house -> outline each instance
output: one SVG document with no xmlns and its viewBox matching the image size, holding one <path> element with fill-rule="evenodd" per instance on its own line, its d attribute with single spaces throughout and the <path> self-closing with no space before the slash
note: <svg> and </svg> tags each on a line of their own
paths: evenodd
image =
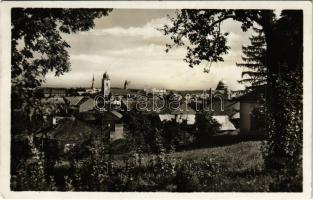
<svg viewBox="0 0 313 200">
<path fill-rule="evenodd" d="M 110 140 L 113 141 L 120 139 L 124 139 L 124 126 L 122 120 L 123 115 L 120 113 L 116 111 L 112 111 L 110 112 L 106 112 L 105 111 L 104 116 L 109 126 L 111 131 L 110 132 Z"/>
<path fill-rule="evenodd" d="M 91 124 L 95 124 L 110 131 L 110 140 L 113 141 L 120 139 L 122 139 L 125 137 L 124 132 L 124 124 L 122 120 L 123 116 L 122 114 L 116 111 L 102 111 L 100 112 L 96 110 L 89 110 L 91 111 L 82 112 L 77 115 L 78 118 L 86 123 Z"/>
<path fill-rule="evenodd" d="M 241 96 L 235 99 L 240 102 L 240 133 L 244 134 L 249 133 L 251 133 L 255 128 L 255 124 L 253 124 L 252 111 L 260 106 L 260 101 L 262 97 L 265 92 L 265 88 L 266 87 L 262 86 L 256 89 Z"/>
<path fill-rule="evenodd" d="M 70 97 L 66 97 L 64 98 L 67 103 L 70 107 L 76 107 L 81 103 L 82 103 L 83 100 L 86 100 L 86 97 L 82 96 L 68 96 Z"/>
<path fill-rule="evenodd" d="M 221 125 L 219 131 L 234 131 L 238 129 L 239 128 L 237 124 L 240 107 L 240 103 L 236 101 L 225 99 L 222 101 L 219 99 L 213 99 L 212 102 L 209 98 L 205 100 L 197 102 L 192 102 L 189 104 L 194 110 L 198 111 L 202 111 L 204 110 L 211 113 L 213 118 L 214 119 Z M 205 103 L 205 105 L 203 101 L 207 101 Z"/>
<path fill-rule="evenodd" d="M 177 104 L 177 109 L 165 109 L 161 111 L 158 115 L 161 122 L 169 121 L 174 120 L 179 124 L 185 121 L 186 121 L 187 125 L 193 125 L 195 122 L 195 118 L 196 112 L 190 107 L 185 103 L 180 103 L 179 106 Z"/>
<path fill-rule="evenodd" d="M 76 107 L 78 111 L 77 115 L 76 116 L 83 121 L 87 123 L 93 124 L 97 124 L 110 130 L 110 139 L 113 141 L 119 139 L 123 139 L 124 137 L 124 131 L 123 127 L 124 127 L 122 120 L 123 115 L 120 113 L 116 111 L 112 111 L 108 109 L 102 110 L 100 112 L 100 110 L 96 108 L 96 103 L 97 104 L 95 99 L 88 97 L 77 96 L 73 97 L 65 97 L 68 102 L 69 106 Z M 121 101 L 119 97 L 115 98 L 112 97 L 111 103 L 113 107 L 117 105 L 119 102 L 119 106 L 121 106 Z"/>
<path fill-rule="evenodd" d="M 131 98 L 122 98 L 121 103 L 122 105 L 121 106 L 123 111 L 130 111 L 134 109 L 135 109 L 136 102 L 137 101 Z"/>
<path fill-rule="evenodd" d="M 219 131 L 235 131 L 236 129 L 236 128 L 232 122 L 230 120 L 229 116 L 225 115 L 216 115 L 211 117 L 213 118 L 213 119 L 217 121 L 220 125 Z"/>
<path fill-rule="evenodd" d="M 87 97 L 81 96 L 70 96 L 68 97 L 64 97 L 65 101 L 70 112 L 71 113 L 78 113 L 80 108 L 80 105 L 91 98 Z M 87 109 L 86 107 L 85 109 Z"/>
<path fill-rule="evenodd" d="M 94 109 L 96 105 L 95 102 L 96 101 L 92 98 L 88 98 L 80 104 L 79 105 L 78 107 L 79 113 L 86 112 Z"/>
<path fill-rule="evenodd" d="M 37 133 L 36 136 L 39 140 L 39 138 L 53 142 L 57 144 L 58 149 L 65 151 L 65 149 L 69 146 L 76 146 L 82 144 L 87 141 L 89 140 L 96 135 L 100 135 L 101 133 L 101 129 L 95 125 L 93 124 L 87 123 L 79 119 L 72 117 L 74 118 L 67 118 L 62 121 L 63 122 L 58 124 L 54 127 L 49 129 L 49 130 Z"/>
<path fill-rule="evenodd" d="M 36 133 L 36 138 L 42 141 L 50 141 L 56 143 L 58 148 L 59 149 L 65 152 L 67 151 L 69 147 L 79 146 L 84 143 L 89 141 L 94 142 L 98 142 L 100 138 L 107 138 L 109 135 L 110 141 L 113 141 L 124 138 L 124 129 L 122 119 L 123 115 L 115 111 L 99 113 L 94 111 L 89 112 L 85 112 L 80 114 L 76 117 L 67 117 L 55 118 L 58 123 L 46 130 Z"/>
</svg>

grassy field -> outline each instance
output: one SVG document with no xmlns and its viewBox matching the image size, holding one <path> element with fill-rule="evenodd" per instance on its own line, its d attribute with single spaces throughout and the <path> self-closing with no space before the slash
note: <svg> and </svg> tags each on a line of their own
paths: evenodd
<svg viewBox="0 0 313 200">
<path fill-rule="evenodd" d="M 241 191 L 242 192 L 263 192 L 269 190 L 269 185 L 271 178 L 269 175 L 264 172 L 264 164 L 261 152 L 261 141 L 247 141 L 227 146 L 206 148 L 185 151 L 177 152 L 173 153 L 173 157 L 182 159 L 187 160 L 192 160 L 211 159 L 212 162 L 220 165 L 222 172 L 217 178 L 213 180 L 211 185 L 208 189 L 208 191 L 221 192 Z"/>
<path fill-rule="evenodd" d="M 207 188 L 207 192 L 233 192 L 231 191 L 240 192 L 264 192 L 269 190 L 269 184 L 271 180 L 271 176 L 264 172 L 264 163 L 261 151 L 261 141 L 246 141 L 244 142 L 240 142 L 235 144 L 217 147 L 210 147 L 176 152 L 169 155 L 170 157 L 178 159 L 194 161 L 206 159 L 204 160 L 210 159 L 212 163 L 214 163 L 220 166 L 220 174 L 213 179 L 211 184 Z M 149 159 L 146 156 L 145 159 Z"/>
<path fill-rule="evenodd" d="M 251 171 L 259 171 L 263 169 L 263 161 L 261 151 L 261 141 L 249 141 L 247 142 L 242 142 L 235 144 L 226 146 L 216 147 L 203 148 L 199 149 L 185 151 L 175 152 L 172 156 L 176 158 L 180 158 L 186 160 L 193 160 L 210 159 L 214 162 L 220 164 L 226 171 L 233 172 L 243 172 L 248 170 Z"/>
<path fill-rule="evenodd" d="M 205 191 L 210 192 L 264 192 L 269 191 L 269 185 L 273 178 L 268 173 L 264 172 L 264 162 L 262 156 L 261 149 L 262 141 L 244 141 L 233 144 L 215 147 L 206 147 L 187 150 L 172 153 L 167 155 L 172 159 L 187 161 L 195 161 L 208 160 L 218 166 L 218 174 L 212 179 L 210 184 L 205 189 Z M 148 163 L 155 156 L 151 155 L 145 155 L 143 158 L 143 164 Z"/>
<path fill-rule="evenodd" d="M 189 150 L 180 151 L 168 154 L 169 157 L 184 160 L 204 160 L 210 159 L 212 162 L 217 163 L 226 171 L 233 172 L 254 171 L 259 171 L 263 169 L 263 161 L 261 151 L 261 141 L 247 141 L 229 145 L 217 147 L 206 147 Z M 122 161 L 122 158 L 128 157 L 128 154 L 123 154 L 121 155 L 115 155 L 115 161 Z M 155 155 L 147 155 L 143 156 L 143 163 L 147 163 Z"/>
</svg>

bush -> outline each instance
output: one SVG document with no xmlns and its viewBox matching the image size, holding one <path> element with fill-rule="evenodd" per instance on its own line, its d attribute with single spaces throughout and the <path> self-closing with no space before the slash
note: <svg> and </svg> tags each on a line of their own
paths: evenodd
<svg viewBox="0 0 313 200">
<path fill-rule="evenodd" d="M 196 140 L 201 143 L 202 142 L 208 141 L 209 138 L 217 132 L 220 126 L 220 125 L 217 121 L 213 119 L 211 114 L 207 112 L 201 112 L 196 114 L 196 120 L 195 124 L 197 132 L 196 133 Z"/>
<path fill-rule="evenodd" d="M 53 177 L 47 177 L 46 167 L 46 163 L 44 153 L 39 151 L 39 149 L 35 146 L 33 141 L 33 137 L 29 136 L 28 139 L 28 143 L 31 150 L 31 154 L 30 157 L 20 161 L 12 174 L 11 179 L 11 189 L 15 191 L 47 191 L 56 190 L 55 182 Z"/>
<path fill-rule="evenodd" d="M 177 170 L 176 181 L 177 187 L 177 191 L 182 192 L 204 191 L 207 189 L 207 188 L 211 183 L 213 179 L 221 174 L 221 168 L 219 165 L 215 164 L 210 160 L 190 161 L 189 162 L 188 160 L 183 162 L 178 165 Z"/>
<path fill-rule="evenodd" d="M 274 99 L 279 107 L 278 108 L 268 107 L 263 107 L 264 111 L 266 114 L 266 126 L 267 140 L 263 147 L 263 151 L 267 170 L 275 175 L 275 181 L 272 185 L 271 191 L 302 191 L 302 161 L 303 139 L 303 111 L 302 95 L 303 91 L 302 86 L 302 73 L 298 72 L 294 72 L 289 75 L 288 73 L 284 79 L 280 78 L 277 79 L 277 86 L 276 90 L 278 98 Z M 285 80 L 287 76 L 290 80 Z"/>
</svg>

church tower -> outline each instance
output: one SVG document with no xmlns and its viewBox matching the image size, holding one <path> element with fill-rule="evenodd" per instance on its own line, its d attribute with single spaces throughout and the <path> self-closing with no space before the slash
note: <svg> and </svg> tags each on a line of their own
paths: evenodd
<svg viewBox="0 0 313 200">
<path fill-rule="evenodd" d="M 101 91 L 104 96 L 109 96 L 110 92 L 110 79 L 108 74 L 107 73 L 106 71 L 103 75 L 102 82 L 102 89 Z"/>
<path fill-rule="evenodd" d="M 96 89 L 94 87 L 94 83 L 95 79 L 94 78 L 94 74 L 93 76 L 91 88 L 92 90 Z"/>
</svg>

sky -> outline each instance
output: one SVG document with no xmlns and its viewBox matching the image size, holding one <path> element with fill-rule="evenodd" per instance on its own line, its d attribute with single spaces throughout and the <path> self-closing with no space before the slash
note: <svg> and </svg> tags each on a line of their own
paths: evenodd
<svg viewBox="0 0 313 200">
<path fill-rule="evenodd" d="M 231 48 L 228 54 L 224 56 L 224 62 L 213 63 L 209 73 L 203 73 L 203 66 L 207 65 L 205 63 L 193 68 L 188 67 L 187 63 L 183 61 L 186 51 L 184 47 L 175 48 L 167 53 L 165 51 L 165 44 L 171 40 L 156 29 L 170 22 L 166 15 L 174 16 L 175 10 L 127 9 L 115 9 L 107 16 L 96 20 L 94 28 L 86 32 L 82 32 L 74 34 L 63 34 L 64 39 L 70 44 L 71 48 L 68 49 L 70 57 L 71 70 L 60 77 L 55 77 L 52 72 L 47 74 L 44 86 L 53 87 L 90 87 L 93 75 L 95 76 L 95 86 L 100 88 L 102 73 L 107 72 L 111 79 L 111 87 L 123 87 L 124 81 L 126 80 L 130 81 L 129 88 L 160 88 L 182 90 L 206 90 L 210 88 L 215 88 L 218 82 L 223 79 L 229 85 L 230 89 L 235 90 L 243 89 L 245 87 L 237 82 L 241 77 L 242 68 L 236 67 L 236 62 L 240 62 L 242 54 L 242 45 L 249 45 L 249 38 L 253 31 L 243 32 L 240 27 L 240 23 L 230 20 L 223 23 L 221 29 L 230 33 L 228 37 L 228 44 Z"/>
</svg>

